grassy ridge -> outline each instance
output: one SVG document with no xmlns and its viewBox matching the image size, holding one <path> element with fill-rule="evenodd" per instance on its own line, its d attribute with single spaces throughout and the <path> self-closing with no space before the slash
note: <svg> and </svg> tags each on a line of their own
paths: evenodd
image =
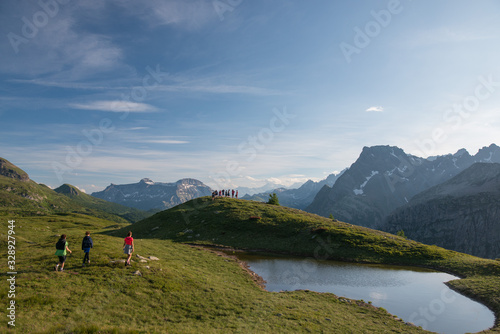
<svg viewBox="0 0 500 334">
<path fill-rule="evenodd" d="M 0 176 L 0 216 L 14 217 L 15 216 L 34 216 L 74 212 L 114 221 L 118 223 L 133 222 L 149 216 L 149 214 L 142 211 L 126 207 L 95 198 L 91 196 L 78 191 L 78 195 L 66 194 L 60 194 L 46 186 L 35 182 L 31 180 L 27 181 L 22 181 L 4 176 Z"/>
<path fill-rule="evenodd" d="M 448 283 L 451 287 L 488 305 L 495 313 L 497 318 L 496 331 L 500 331 L 500 261 L 484 259 L 448 250 L 435 246 L 426 245 L 387 233 L 344 223 L 293 209 L 249 201 L 230 199 L 218 199 L 214 202 L 209 198 L 205 197 L 188 202 L 166 211 L 161 212 L 130 227 L 134 234 L 144 238 L 159 238 L 188 243 L 223 245 L 242 249 L 259 250 L 328 259 L 380 263 L 386 263 L 422 266 L 442 270 L 465 278 Z M 112 232 L 123 234 L 125 230 Z M 251 219 L 257 216 L 261 219 Z"/>
<path fill-rule="evenodd" d="M 270 293 L 259 288 L 235 260 L 168 240 L 144 239 L 135 235 L 136 253 L 145 256 L 156 256 L 161 260 L 141 264 L 134 255 L 132 267 L 126 268 L 116 260 L 125 259 L 122 250 L 123 236 L 108 236 L 110 230 L 122 227 L 126 230 L 134 225 L 118 224 L 84 215 L 73 214 L 38 217 L 16 218 L 16 264 L 18 272 L 16 284 L 16 329 L 6 332 L 41 333 L 209 333 L 233 332 L 254 333 L 335 332 L 380 333 L 395 332 L 418 333 L 424 332 L 394 319 L 384 311 L 363 303 L 337 298 L 333 295 L 302 291 L 282 293 Z M 56 261 L 54 244 L 59 233 L 67 233 L 70 248 L 75 253 L 68 260 L 65 272 L 54 272 L 53 267 Z M 79 266 L 84 253 L 79 248 L 85 230 L 91 230 L 95 245 L 91 253 L 92 266 L 83 268 Z M 1 221 L 0 247 L 6 247 L 6 222 Z M 7 284 L 0 284 L 0 300 L 7 302 Z M 0 272 L 7 273 L 5 253 L 1 253 Z M 7 327 L 5 318 L 0 321 L 0 328 L 4 331 Z M 137 270 L 141 272 L 141 276 L 133 274 Z"/>
<path fill-rule="evenodd" d="M 365 262 L 411 264 L 421 264 L 425 262 L 450 258 L 460 254 L 434 246 L 429 246 L 387 233 L 337 221 L 295 209 L 270 205 L 258 202 L 222 198 L 213 202 L 210 198 L 205 197 L 185 203 L 169 210 L 161 212 L 129 228 L 140 237 L 169 239 L 179 242 L 194 242 L 202 244 L 219 244 L 238 248 L 267 250 L 295 255 L 325 257 L 332 259 Z M 122 235 L 125 231 L 116 231 Z"/>
<path fill-rule="evenodd" d="M 206 197 L 171 209 L 134 224 L 118 223 L 81 214 L 65 214 L 16 218 L 16 264 L 18 272 L 16 292 L 16 330 L 9 332 L 38 333 L 250 333 L 293 333 L 297 332 L 356 333 L 421 333 L 426 331 L 408 326 L 385 312 L 370 305 L 326 294 L 303 291 L 272 293 L 260 289 L 235 260 L 190 246 L 183 243 L 218 244 L 236 247 L 306 255 L 385 263 L 408 263 L 442 268 L 468 277 L 453 282 L 454 287 L 483 299 L 499 314 L 499 262 L 481 259 L 431 246 L 423 245 L 381 232 L 358 227 L 290 209 L 245 201 L 224 199 L 213 202 Z M 119 261 L 125 258 L 121 248 L 125 234 L 130 229 L 135 233 L 136 253 L 146 257 L 155 256 L 161 260 L 142 263 L 134 256 L 132 267 L 126 268 Z M 60 233 L 68 234 L 69 248 L 74 251 L 63 273 L 52 271 L 56 261 L 54 245 Z M 84 253 L 79 249 L 85 230 L 91 230 L 95 245 L 91 253 L 92 266 L 83 268 L 79 265 Z M 0 220 L 0 248 L 6 249 L 7 220 Z M 0 300 L 7 302 L 8 284 L 0 284 Z M 2 252 L 0 272 L 7 273 L 6 254 Z M 7 318 L 0 320 L 1 331 L 7 328 Z M 489 332 L 500 332 L 498 327 Z M 261 219 L 249 219 L 257 215 Z"/>
</svg>

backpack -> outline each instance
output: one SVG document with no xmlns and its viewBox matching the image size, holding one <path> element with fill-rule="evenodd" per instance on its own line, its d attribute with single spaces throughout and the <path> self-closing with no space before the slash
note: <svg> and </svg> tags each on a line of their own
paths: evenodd
<svg viewBox="0 0 500 334">
<path fill-rule="evenodd" d="M 59 239 L 56 244 L 56 249 L 59 250 L 64 250 L 66 245 L 66 240 L 64 239 Z"/>
</svg>

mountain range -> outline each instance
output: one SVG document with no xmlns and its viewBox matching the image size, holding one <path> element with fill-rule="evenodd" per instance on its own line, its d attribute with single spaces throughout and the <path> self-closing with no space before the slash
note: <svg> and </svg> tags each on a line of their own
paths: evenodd
<svg viewBox="0 0 500 334">
<path fill-rule="evenodd" d="M 500 147 L 493 144 L 481 149 L 474 156 L 462 148 L 454 154 L 433 157 L 425 159 L 406 153 L 396 146 L 382 146 L 364 147 L 358 159 L 340 174 L 332 174 L 320 182 L 308 181 L 296 189 L 281 188 L 251 196 L 247 195 L 243 199 L 266 201 L 271 192 L 277 193 L 281 205 L 301 209 L 327 217 L 331 215 L 336 219 L 352 224 L 396 233 L 401 230 L 412 239 L 484 257 L 498 257 L 500 240 L 499 179 Z M 212 190 L 200 181 L 193 179 L 182 179 L 173 183 L 155 182 L 146 178 L 137 183 L 118 185 L 112 184 L 102 191 L 87 195 L 71 185 L 66 184 L 54 190 L 31 180 L 27 173 L 8 161 L 0 158 L 0 215 L 40 215 L 69 212 L 87 214 L 112 220 L 135 222 L 156 212 L 178 205 L 195 198 L 210 195 Z"/>
<path fill-rule="evenodd" d="M 500 258 L 500 163 L 475 163 L 461 173 L 447 181 L 422 192 L 415 196 L 405 205 L 391 213 L 387 218 L 381 229 L 393 233 L 403 230 L 408 238 L 428 244 L 435 244 L 442 247 L 486 258 Z"/>
<path fill-rule="evenodd" d="M 462 149 L 455 153 L 426 159 L 407 154 L 402 149 L 392 146 L 384 146 L 364 147 L 358 159 L 339 178 L 332 187 L 325 185 L 318 193 L 311 204 L 307 207 L 306 211 L 324 216 L 332 214 L 336 219 L 367 227 L 376 228 L 380 227 L 391 212 L 409 202 L 412 197 L 423 191 L 450 179 L 477 162 L 500 163 L 500 147 L 493 144 L 491 146 L 482 148 L 476 155 L 471 156 L 466 150 Z"/>
<path fill-rule="evenodd" d="M 112 184 L 102 191 L 92 193 L 92 196 L 98 198 L 130 207 L 146 211 L 150 210 L 155 211 L 160 211 L 183 203 L 194 198 L 211 195 L 212 190 L 200 181 L 193 179 L 186 178 L 173 183 L 169 183 L 155 182 L 148 178 L 144 178 L 137 183 L 131 184 L 118 185 Z"/>
<path fill-rule="evenodd" d="M 279 199 L 280 205 L 303 210 L 310 204 L 311 204 L 319 190 L 325 185 L 331 187 L 345 171 L 335 174 L 331 174 L 325 179 L 317 182 L 309 180 L 296 189 L 276 188 L 252 195 L 245 195 L 242 199 L 259 201 L 262 202 L 266 202 L 271 194 L 276 193 Z"/>
<path fill-rule="evenodd" d="M 267 181 L 265 185 L 258 187 L 236 187 L 238 188 L 234 189 L 239 191 L 239 197 L 247 196 L 245 195 L 251 196 L 262 193 L 269 192 L 270 190 L 277 189 L 292 189 L 300 187 L 303 184 L 294 184 L 288 187 L 284 186 L 284 185 L 277 182 L 269 181 Z"/>
</svg>

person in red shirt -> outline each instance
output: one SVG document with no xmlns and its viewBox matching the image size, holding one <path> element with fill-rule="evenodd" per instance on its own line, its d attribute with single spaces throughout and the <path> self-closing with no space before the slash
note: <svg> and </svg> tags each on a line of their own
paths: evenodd
<svg viewBox="0 0 500 334">
<path fill-rule="evenodd" d="M 129 256 L 128 257 L 126 261 L 125 266 L 129 266 L 131 265 L 130 262 L 134 248 L 134 244 L 131 231 L 129 231 L 126 238 L 124 240 L 123 249 L 125 254 Z"/>
</svg>

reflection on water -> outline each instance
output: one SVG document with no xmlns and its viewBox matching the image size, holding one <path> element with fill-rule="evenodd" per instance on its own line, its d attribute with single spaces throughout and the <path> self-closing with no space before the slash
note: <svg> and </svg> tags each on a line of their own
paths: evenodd
<svg viewBox="0 0 500 334">
<path fill-rule="evenodd" d="M 448 288 L 444 282 L 459 278 L 445 273 L 420 268 L 408 267 L 354 264 L 330 261 L 320 261 L 312 259 L 282 258 L 265 257 L 253 255 L 238 255 L 240 259 L 247 262 L 252 270 L 262 277 L 266 282 L 266 290 L 271 291 L 290 291 L 300 289 L 306 289 L 319 292 L 329 292 L 347 298 L 370 301 L 376 306 L 385 308 L 389 312 L 409 322 L 428 330 L 440 333 L 456 333 L 477 332 L 492 327 L 494 323 L 494 315 L 488 308 Z"/>
</svg>

